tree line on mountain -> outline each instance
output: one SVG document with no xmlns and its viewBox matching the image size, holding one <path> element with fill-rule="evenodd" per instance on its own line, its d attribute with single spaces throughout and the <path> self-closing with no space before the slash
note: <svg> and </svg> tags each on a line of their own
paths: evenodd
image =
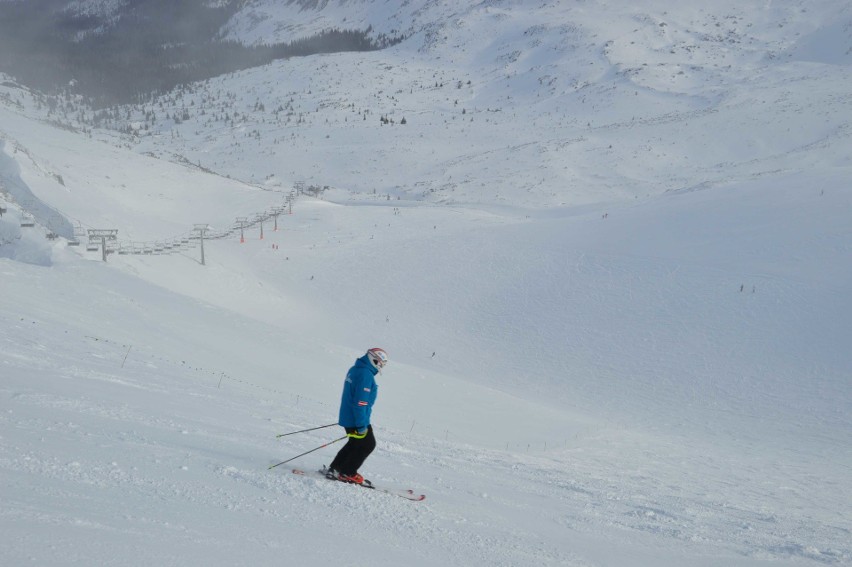
<svg viewBox="0 0 852 567">
<path fill-rule="evenodd" d="M 0 2 L 0 70 L 32 88 L 49 93 L 63 91 L 84 95 L 95 108 L 134 102 L 171 90 L 179 85 L 266 64 L 278 59 L 324 53 L 383 49 L 402 41 L 403 36 L 373 35 L 371 27 L 364 30 L 328 29 L 314 36 L 283 43 L 250 46 L 219 38 L 220 30 L 236 8 L 230 2 L 214 6 L 202 0 L 178 2 L 171 0 L 150 0 L 144 3 L 133 3 L 128 10 L 108 20 L 94 16 L 74 13 L 59 8 L 60 0 L 31 0 L 27 2 Z"/>
</svg>

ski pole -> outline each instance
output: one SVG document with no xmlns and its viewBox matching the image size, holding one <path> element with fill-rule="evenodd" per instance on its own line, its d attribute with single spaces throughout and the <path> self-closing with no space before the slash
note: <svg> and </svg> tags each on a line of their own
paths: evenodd
<svg viewBox="0 0 852 567">
<path fill-rule="evenodd" d="M 331 424 L 325 425 L 317 427 L 292 432 L 283 434 L 276 435 L 276 438 L 278 438 L 295 434 L 307 432 L 333 426 L 338 425 L 336 422 Z"/>
<path fill-rule="evenodd" d="M 298 458 L 318 450 L 326 447 L 332 444 L 342 440 L 348 438 L 348 435 L 344 435 L 344 436 L 329 442 L 320 446 L 316 448 L 305 452 L 289 459 L 276 464 L 270 466 L 268 469 L 271 469 L 294 460 Z"/>
</svg>

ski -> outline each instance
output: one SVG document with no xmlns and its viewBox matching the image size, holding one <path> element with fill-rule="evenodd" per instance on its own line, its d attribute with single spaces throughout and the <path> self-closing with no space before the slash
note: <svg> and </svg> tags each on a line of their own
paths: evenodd
<svg viewBox="0 0 852 567">
<path fill-rule="evenodd" d="M 426 498 L 425 494 L 419 494 L 410 489 L 403 489 L 391 487 L 387 487 L 375 484 L 370 481 L 366 480 L 364 484 L 353 484 L 357 486 L 400 497 L 412 501 L 421 501 Z M 328 480 L 333 480 L 336 482 L 341 482 L 333 479 L 329 479 L 326 475 L 326 468 L 324 465 L 322 469 L 314 471 L 307 471 L 303 469 L 294 468 L 290 470 L 294 474 L 302 476 L 306 476 L 314 474 Z"/>
</svg>

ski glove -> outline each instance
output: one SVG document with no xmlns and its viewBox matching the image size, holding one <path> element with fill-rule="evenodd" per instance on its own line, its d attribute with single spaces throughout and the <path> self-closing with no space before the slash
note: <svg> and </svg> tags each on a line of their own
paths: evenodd
<svg viewBox="0 0 852 567">
<path fill-rule="evenodd" d="M 347 433 L 347 436 L 356 439 L 360 440 L 365 438 L 368 432 L 368 428 L 363 428 L 365 429 L 359 430 L 355 429 Z"/>
</svg>

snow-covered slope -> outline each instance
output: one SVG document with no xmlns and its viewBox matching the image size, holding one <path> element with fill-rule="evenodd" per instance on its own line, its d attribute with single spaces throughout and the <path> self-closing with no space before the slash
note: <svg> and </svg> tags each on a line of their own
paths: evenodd
<svg viewBox="0 0 852 567">
<path fill-rule="evenodd" d="M 341 562 L 354 553 L 380 565 L 676 565 L 844 563 L 848 561 L 849 361 L 846 353 L 849 237 L 840 217 L 850 198 L 829 184 L 822 196 L 791 182 L 787 189 L 737 187 L 671 196 L 644 205 L 573 217 L 506 222 L 461 209 L 346 207 L 302 200 L 283 231 L 241 244 L 236 240 L 210 244 L 206 269 L 185 257 L 111 258 L 108 264 L 84 261 L 58 247 L 48 267 L 2 259 L 4 372 L 3 392 L 4 556 L 9 562 L 167 564 L 196 560 L 222 565 L 273 562 L 283 555 L 298 563 Z M 336 437 L 327 430 L 275 441 L 275 434 L 334 421 L 340 377 L 357 353 L 357 344 L 382 344 L 395 358 L 382 377 L 376 420 L 381 446 L 364 471 L 375 479 L 428 493 L 418 505 L 265 468 Z M 307 468 L 329 461 L 333 447 L 296 461 Z M 384 258 L 383 270 L 362 271 L 375 258 Z M 722 234 L 705 228 L 724 221 Z"/>
<path fill-rule="evenodd" d="M 24 204 L 42 225 L 67 238 L 71 238 L 75 227 L 106 229 L 117 229 L 123 242 L 153 242 L 187 235 L 195 224 L 207 223 L 219 231 L 231 228 L 236 217 L 248 217 L 285 203 L 289 191 L 251 186 L 201 169 L 195 164 L 175 164 L 127 151 L 116 136 L 106 136 L 107 143 L 86 136 L 0 107 L 0 174 L 6 191 L 18 202 Z"/>
<path fill-rule="evenodd" d="M 852 439 L 852 335 L 848 63 L 843 52 L 848 8 L 837 2 L 629 6 L 620 2 L 552 3 L 533 10 L 521 3 L 411 3 L 400 12 L 416 34 L 390 51 L 293 59 L 196 85 L 120 115 L 138 135 L 72 129 L 86 112 L 46 112 L 20 86 L 0 85 L 0 295 L 0 562 L 7 564 L 224 565 L 369 563 L 375 565 L 842 565 L 851 563 Z M 368 346 L 382 346 L 391 354 L 374 414 L 379 446 L 362 471 L 368 478 L 428 494 L 420 504 L 266 467 L 339 437 L 336 427 L 276 440 L 276 434 L 333 422 L 343 373 Z M 296 181 L 327 188 L 318 200 L 301 194 L 275 230 L 268 224 L 205 243 L 205 266 L 196 240 L 173 254 L 102 256 L 43 236 L 81 226 L 119 229 L 119 241 L 165 241 L 203 222 L 218 228 L 281 205 Z M 397 28 L 385 2 L 317 3 L 323 10 L 251 1 L 246 7 L 271 18 L 256 25 L 257 39 L 275 37 L 263 27 L 288 20 L 309 29 L 315 18 L 361 18 L 381 31 Z M 294 461 L 308 468 L 329 462 L 338 444 Z M 233 33 L 252 42 L 247 20 L 236 19 Z"/>
<path fill-rule="evenodd" d="M 165 157 L 174 151 L 243 180 L 294 179 L 369 194 L 437 202 L 520 205 L 535 208 L 610 201 L 658 194 L 668 190 L 810 168 L 823 162 L 844 162 L 849 150 L 848 75 L 852 13 L 843 2 L 717 3 L 710 9 L 688 3 L 554 2 L 531 9 L 522 2 L 490 3 L 407 2 L 397 9 L 380 2 L 310 3 L 251 2 L 231 23 L 233 40 L 274 42 L 333 26 L 374 27 L 378 34 L 409 25 L 407 41 L 385 52 L 293 59 L 207 83 L 133 111 L 136 121 L 155 111 L 158 117 L 139 147 Z M 181 113 L 188 108 L 190 118 L 175 126 L 163 113 Z"/>
</svg>

